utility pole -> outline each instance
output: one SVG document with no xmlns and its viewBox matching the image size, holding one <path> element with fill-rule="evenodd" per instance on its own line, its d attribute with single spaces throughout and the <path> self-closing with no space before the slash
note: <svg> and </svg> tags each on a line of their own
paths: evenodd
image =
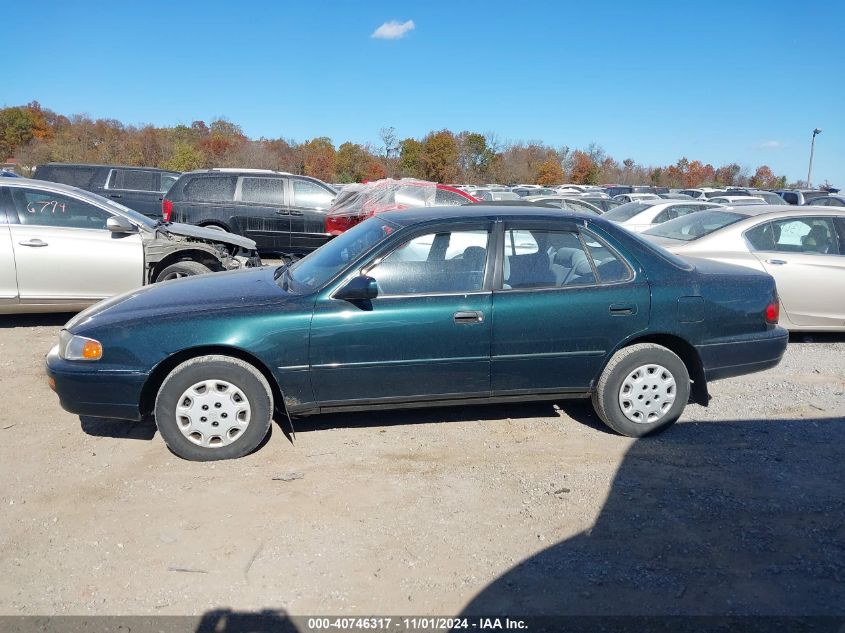
<svg viewBox="0 0 845 633">
<path fill-rule="evenodd" d="M 823 131 L 819 128 L 815 128 L 813 132 L 811 143 L 811 150 L 810 154 L 809 163 L 807 183 L 807 187 L 809 190 L 812 186 L 811 184 L 812 170 L 813 161 L 814 147 L 815 137 Z"/>
</svg>

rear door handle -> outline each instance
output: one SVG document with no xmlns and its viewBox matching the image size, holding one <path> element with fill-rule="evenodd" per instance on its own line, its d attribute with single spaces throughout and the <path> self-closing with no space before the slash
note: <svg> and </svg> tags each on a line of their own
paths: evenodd
<svg viewBox="0 0 845 633">
<path fill-rule="evenodd" d="M 290 211 L 290 215 L 295 216 L 300 216 L 304 215 L 302 211 L 292 210 Z"/>
<path fill-rule="evenodd" d="M 637 314 L 638 309 L 636 304 L 611 304 L 609 307 L 609 311 L 611 315 L 616 316 L 620 316 L 633 315 Z"/>
<path fill-rule="evenodd" d="M 483 313 L 480 311 L 459 311 L 453 314 L 454 322 L 461 324 L 466 324 L 479 323 L 483 321 Z"/>
<path fill-rule="evenodd" d="M 122 198 L 122 195 L 120 194 L 109 194 L 109 197 L 113 198 L 117 198 L 118 199 Z"/>
<path fill-rule="evenodd" d="M 30 247 L 45 247 L 49 244 L 39 239 L 35 238 L 36 239 L 31 239 L 27 241 L 23 241 L 19 242 L 20 245 Z"/>
<path fill-rule="evenodd" d="M 786 260 L 778 259 L 767 259 L 766 262 L 767 263 L 774 265 L 784 265 L 788 263 Z"/>
<path fill-rule="evenodd" d="M 290 215 L 289 211 L 287 210 L 278 210 L 277 209 L 276 214 L 281 215 Z"/>
</svg>

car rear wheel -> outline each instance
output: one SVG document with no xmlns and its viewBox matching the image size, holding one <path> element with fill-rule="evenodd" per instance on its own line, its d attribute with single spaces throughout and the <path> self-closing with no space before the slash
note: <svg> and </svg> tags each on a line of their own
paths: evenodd
<svg viewBox="0 0 845 633">
<path fill-rule="evenodd" d="M 195 358 L 178 365 L 161 384 L 155 403 L 155 419 L 160 434 L 172 452 L 185 459 L 195 461 L 208 461 L 237 458 L 248 454 L 257 448 L 268 433 L 272 417 L 273 407 L 272 391 L 265 377 L 252 365 L 239 359 L 221 355 L 210 355 Z"/>
<path fill-rule="evenodd" d="M 209 273 L 212 272 L 209 267 L 199 262 L 188 260 L 177 262 L 166 267 L 156 276 L 155 282 L 158 282 Z"/>
<path fill-rule="evenodd" d="M 668 427 L 679 419 L 689 399 L 690 383 L 688 371 L 682 360 L 670 350 L 662 346 L 649 343 L 630 345 L 615 353 L 603 371 L 592 398 L 593 407 L 600 418 L 613 430 L 628 437 L 640 437 Z"/>
</svg>

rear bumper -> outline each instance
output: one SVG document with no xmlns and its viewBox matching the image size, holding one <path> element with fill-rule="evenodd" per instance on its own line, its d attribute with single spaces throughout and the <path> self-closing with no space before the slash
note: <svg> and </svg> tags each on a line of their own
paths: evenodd
<svg viewBox="0 0 845 633">
<path fill-rule="evenodd" d="M 753 336 L 732 341 L 696 346 L 703 364 L 706 380 L 711 381 L 765 370 L 777 366 L 786 351 L 789 335 L 788 331 L 778 326 L 770 330 Z"/>
<path fill-rule="evenodd" d="M 140 399 L 143 386 L 147 380 L 148 374 L 142 372 L 97 366 L 90 363 L 65 361 L 58 357 L 58 345 L 49 352 L 46 361 L 46 371 L 51 386 L 58 395 L 62 408 L 73 414 L 96 417 L 132 420 L 141 420 Z"/>
</svg>

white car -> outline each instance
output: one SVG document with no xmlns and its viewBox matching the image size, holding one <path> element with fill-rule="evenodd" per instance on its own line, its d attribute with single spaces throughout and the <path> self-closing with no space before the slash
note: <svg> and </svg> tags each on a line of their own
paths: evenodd
<svg viewBox="0 0 845 633">
<path fill-rule="evenodd" d="M 767 201 L 761 197 L 751 196 L 717 196 L 709 199 L 709 201 L 714 203 L 732 206 L 739 206 L 757 204 L 767 204 Z"/>
<path fill-rule="evenodd" d="M 750 205 L 738 207 L 721 207 L 670 221 L 653 228 L 642 235 L 681 257 L 701 258 L 748 267 L 768 273 L 775 279 L 781 304 L 778 324 L 790 330 L 818 330 L 845 331 L 845 209 L 840 207 L 810 206 Z"/>
<path fill-rule="evenodd" d="M 158 222 L 102 196 L 67 185 L 25 178 L 9 178 L 0 183 L 0 313 L 64 312 L 77 311 L 106 298 L 152 283 L 199 274 L 261 265 L 254 240 L 226 232 L 198 226 Z"/>
<path fill-rule="evenodd" d="M 727 190 L 718 188 L 704 187 L 700 188 L 681 189 L 677 193 L 688 195 L 695 199 L 708 199 L 714 196 L 725 194 Z"/>
<path fill-rule="evenodd" d="M 612 199 L 625 203 L 643 200 L 661 200 L 660 196 L 654 193 L 627 193 L 625 194 L 619 194 L 613 197 Z"/>
<path fill-rule="evenodd" d="M 659 197 L 655 200 L 641 200 L 627 203 L 619 206 L 605 213 L 603 217 L 623 225 L 626 228 L 634 232 L 641 232 L 672 219 L 704 210 L 720 207 L 720 205 L 696 200 L 667 200 Z"/>
</svg>

